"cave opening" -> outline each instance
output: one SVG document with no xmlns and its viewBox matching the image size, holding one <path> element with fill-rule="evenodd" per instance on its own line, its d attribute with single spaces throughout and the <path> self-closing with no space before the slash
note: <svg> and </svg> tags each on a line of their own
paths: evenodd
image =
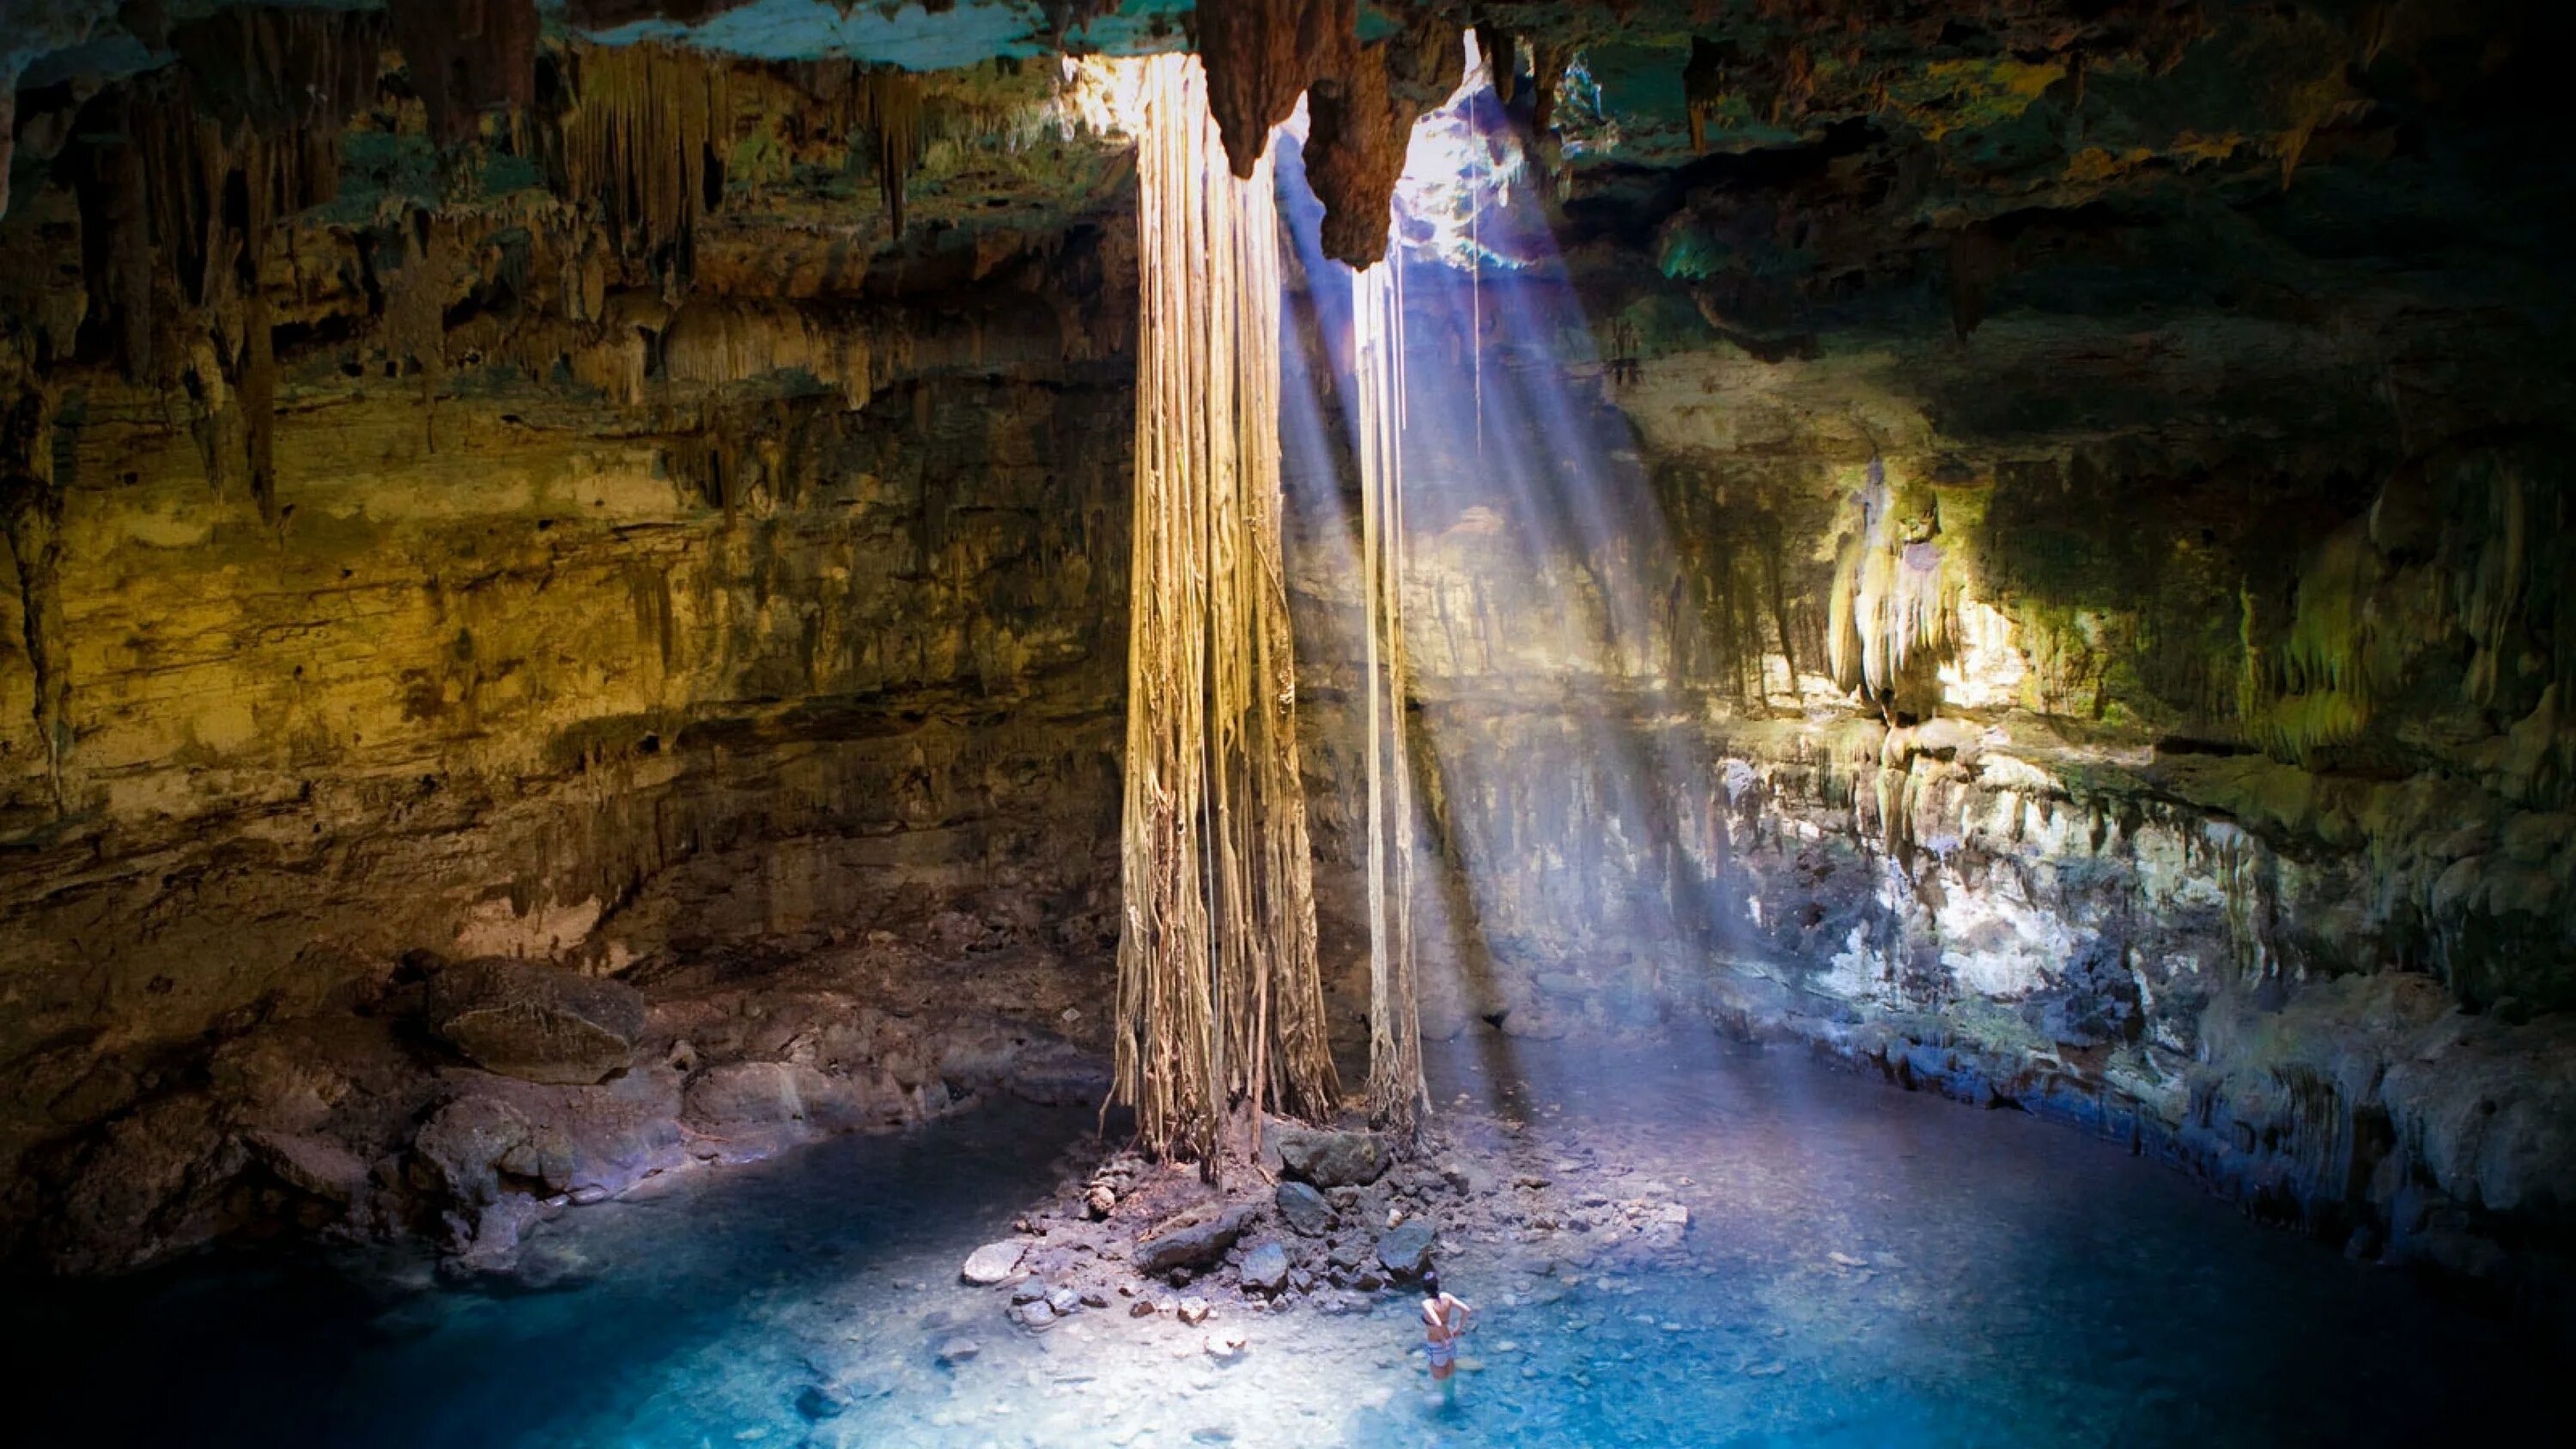
<svg viewBox="0 0 2576 1449">
<path fill-rule="evenodd" d="M 0 1341 L 28 1442 L 979 1445 L 2415 1444 L 2530 1430 L 2576 1352 L 2576 567 L 2566 503 L 2576 290 L 2556 261 L 2576 200 L 2542 115 L 2573 21 L 2520 3 L 2099 4 L 2088 0 L 1105 0 L 357 0 L 333 5 L 0 0 Z"/>
</svg>

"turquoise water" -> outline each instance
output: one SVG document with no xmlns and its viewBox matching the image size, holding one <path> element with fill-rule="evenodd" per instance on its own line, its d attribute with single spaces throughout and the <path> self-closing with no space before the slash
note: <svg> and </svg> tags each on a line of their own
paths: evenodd
<svg viewBox="0 0 2576 1449">
<path fill-rule="evenodd" d="M 2564 1368 L 2528 1332 L 2297 1238 L 2255 1228 L 2177 1175 L 2056 1126 L 1895 1092 L 1785 1055 L 1715 1049 L 1617 1057 L 1513 1045 L 1509 1055 L 1435 1062 L 1454 1131 L 1523 1171 L 1646 1188 L 1690 1207 L 1683 1265 L 1640 1268 L 1515 1225 L 1455 1225 L 1446 1275 L 1483 1310 L 1454 1407 L 1428 1402 L 1410 1306 L 1222 1316 L 1251 1346 L 1222 1361 L 1176 1321 L 1088 1310 L 1043 1336 L 1004 1323 L 1001 1294 L 958 1286 L 955 1265 L 1049 1190 L 1060 1156 L 1085 1150 L 1089 1115 L 995 1104 L 908 1139 L 852 1139 L 565 1215 L 535 1245 L 560 1286 L 505 1295 L 416 1285 L 299 1262 L 216 1257 L 112 1284 L 14 1285 L 0 1311 L 15 1431 L 41 1444 L 484 1446 L 1697 1445 L 2274 1445 L 2455 1442 L 2542 1406 Z M 963 1335 L 981 1351 L 947 1366 L 937 1349 Z"/>
</svg>

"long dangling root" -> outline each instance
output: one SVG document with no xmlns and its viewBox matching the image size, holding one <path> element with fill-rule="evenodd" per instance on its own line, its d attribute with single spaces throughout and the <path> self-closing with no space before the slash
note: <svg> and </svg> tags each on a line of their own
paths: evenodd
<svg viewBox="0 0 2576 1449">
<path fill-rule="evenodd" d="M 1197 59 L 1170 55 L 1147 61 L 1151 117 L 1140 151 L 1140 297 L 1139 388 L 1116 1055 L 1112 1100 L 1135 1107 L 1140 1144 L 1154 1153 L 1216 1163 L 1222 1121 L 1238 1113 L 1256 1128 L 1267 1105 L 1305 1117 L 1328 1114 L 1339 1092 L 1325 1033 L 1295 713 L 1295 676 L 1281 544 L 1277 399 L 1280 277 L 1272 173 L 1266 160 L 1247 181 L 1228 176 Z"/>
</svg>

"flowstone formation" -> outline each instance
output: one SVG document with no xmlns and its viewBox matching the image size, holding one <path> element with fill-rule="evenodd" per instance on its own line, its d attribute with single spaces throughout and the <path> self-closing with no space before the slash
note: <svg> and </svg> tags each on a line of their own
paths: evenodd
<svg viewBox="0 0 2576 1449">
<path fill-rule="evenodd" d="M 2115 1137 L 2367 1259 L 2439 1265 L 2547 1295 L 2576 1223 L 2576 870 L 2566 537 L 2567 188 L 2540 147 L 2566 20 L 2524 5 L 1914 3 L 955 6 L 929 13 L 620 0 L 286 8 L 40 0 L 0 33 L 0 559 L 0 1223 L 15 1254 L 70 1270 L 127 1267 L 247 1229 L 431 1240 L 498 1271 L 532 1222 L 658 1175 L 941 1112 L 983 1090 L 1098 1102 L 1115 1059 L 1141 352 L 1133 61 L 1195 52 L 1229 171 L 1298 170 L 1280 349 L 1314 380 L 1323 459 L 1286 478 L 1279 589 L 1297 654 L 1295 732 L 1259 756 L 1304 789 L 1321 1034 L 1344 1079 L 1398 1019 L 1372 969 L 1409 925 L 1421 1035 L 1507 1064 L 1520 1042 L 1745 1034 Z M 1319 299 L 1350 261 L 1401 272 L 1402 492 L 1370 566 L 1347 425 L 1388 418 Z M 1358 1208 L 1464 1212 L 1425 1181 L 1406 1203 L 1265 1191 L 1216 1263 L 1220 1282 L 1331 1275 Z M 1135 1174 L 1103 1187 L 1123 1243 L 1166 1219 Z M 1408 203 L 1407 137 L 1456 193 Z M 1454 106 L 1472 29 L 1492 89 Z M 1274 702 L 1258 657 L 1234 702 Z"/>
</svg>

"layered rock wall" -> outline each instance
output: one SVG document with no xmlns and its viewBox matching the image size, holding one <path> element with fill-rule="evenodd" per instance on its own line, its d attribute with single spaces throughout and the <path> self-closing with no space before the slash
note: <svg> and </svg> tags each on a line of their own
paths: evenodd
<svg viewBox="0 0 2576 1449">
<path fill-rule="evenodd" d="M 443 402 L 433 451 L 410 388 L 291 394 L 277 453 L 291 513 L 277 530 L 208 489 L 196 450 L 144 401 L 97 399 L 61 434 L 59 466 L 79 473 L 63 517 L 61 638 L 71 669 L 66 807 L 57 811 L 22 651 L 0 652 L 0 750 L 8 761 L 13 847 L 0 861 L 3 1042 L 19 1147 L 118 1111 L 177 1077 L 213 1037 L 369 995 L 405 952 L 540 958 L 599 972 L 723 951 L 778 957 L 963 910 L 1027 940 L 1093 946 L 1112 895 L 1123 633 L 1127 406 L 1123 379 L 1057 374 L 1040 379 L 939 375 L 896 384 L 856 413 L 832 399 L 770 404 L 755 437 L 639 431 L 612 413 L 543 412 L 510 395 Z M 14 591 L 0 623 L 20 638 Z"/>
</svg>

